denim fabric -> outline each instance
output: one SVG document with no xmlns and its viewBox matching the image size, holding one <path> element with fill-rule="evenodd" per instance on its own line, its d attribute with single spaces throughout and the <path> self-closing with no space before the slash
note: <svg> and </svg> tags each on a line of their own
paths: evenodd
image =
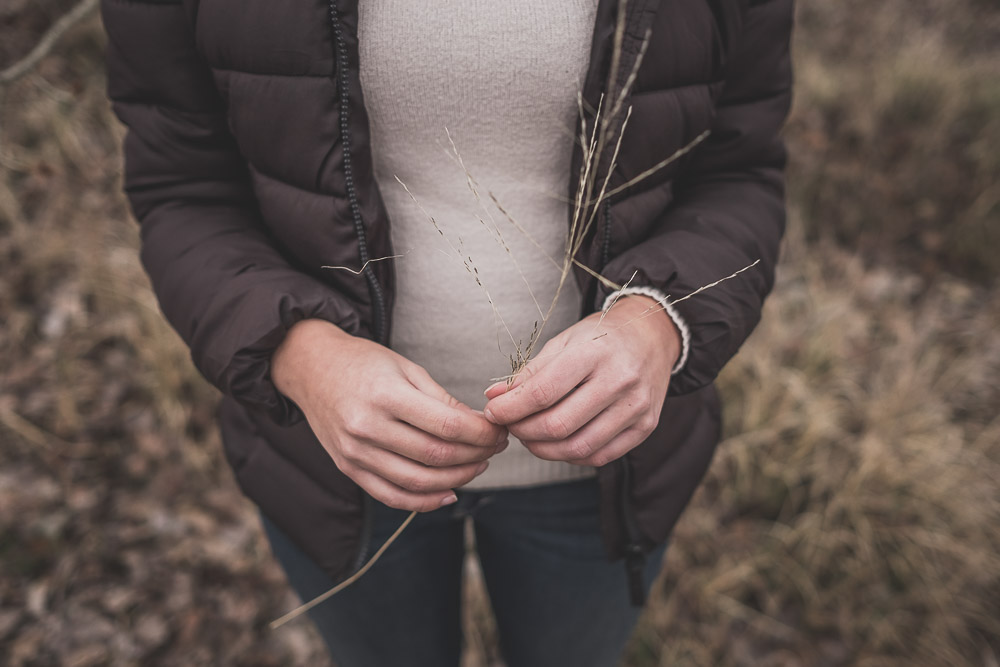
<svg viewBox="0 0 1000 667">
<path fill-rule="evenodd" d="M 480 563 L 496 617 L 502 653 L 509 667 L 609 667 L 616 664 L 640 612 L 630 605 L 624 565 L 607 562 L 599 530 L 597 481 L 593 478 L 544 486 L 486 491 L 459 491 L 457 504 L 418 516 L 365 576 L 309 613 L 339 667 L 449 667 L 459 665 L 461 649 L 461 585 L 464 554 L 464 525 L 468 517 L 472 521 Z M 292 586 L 305 601 L 331 588 L 333 582 L 265 517 L 263 523 L 274 553 L 285 570 Z M 379 548 L 409 513 L 376 504 L 369 555 Z M 659 571 L 666 546 L 662 545 L 650 555 L 645 572 L 647 590 Z"/>
</svg>

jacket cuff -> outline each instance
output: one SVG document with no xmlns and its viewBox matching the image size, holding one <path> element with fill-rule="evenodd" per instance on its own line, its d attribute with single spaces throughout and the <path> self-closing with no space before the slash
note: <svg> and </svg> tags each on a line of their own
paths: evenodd
<svg viewBox="0 0 1000 667">
<path fill-rule="evenodd" d="M 320 319 L 328 321 L 347 332 L 356 335 L 361 333 L 356 315 L 345 317 L 333 307 L 328 299 L 309 304 L 304 303 L 290 304 L 288 299 L 280 299 L 276 321 L 252 343 L 236 351 L 224 373 L 220 389 L 229 394 L 238 402 L 254 410 L 264 412 L 276 424 L 283 427 L 290 427 L 305 419 L 305 415 L 295 403 L 276 388 L 271 377 L 273 354 L 283 341 L 291 327 L 304 319 Z"/>
<path fill-rule="evenodd" d="M 640 295 L 649 297 L 657 301 L 671 319 L 680 333 L 681 339 L 681 353 L 670 374 L 675 375 L 681 371 L 686 363 L 689 355 L 691 334 L 686 322 L 673 306 L 668 295 L 658 289 L 647 286 L 630 286 L 611 293 L 606 298 L 601 308 L 602 312 L 607 312 L 616 301 L 623 296 L 632 295 Z"/>
<path fill-rule="evenodd" d="M 303 420 L 304 415 L 299 407 L 276 388 L 271 377 L 271 364 L 273 353 L 280 344 L 291 325 L 283 325 L 270 332 L 253 347 L 236 352 L 230 370 L 229 391 L 236 401 L 252 409 L 264 412 L 276 424 L 283 427 L 290 427 Z"/>
</svg>

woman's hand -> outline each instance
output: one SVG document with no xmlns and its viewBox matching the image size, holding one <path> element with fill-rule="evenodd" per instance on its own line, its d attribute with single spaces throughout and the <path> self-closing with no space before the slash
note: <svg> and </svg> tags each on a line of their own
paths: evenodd
<svg viewBox="0 0 1000 667">
<path fill-rule="evenodd" d="M 621 298 L 606 314 L 602 323 L 600 313 L 593 314 L 551 339 L 518 376 L 510 388 L 503 382 L 491 386 L 486 394 L 489 399 L 484 411 L 486 418 L 494 423 L 504 425 L 538 458 L 599 467 L 619 458 L 645 440 L 657 425 L 673 369 L 681 350 L 680 335 L 672 321 L 656 301 L 648 297 L 632 295 Z"/>
<path fill-rule="evenodd" d="M 349 335 L 331 323 L 320 320 L 306 320 L 293 326 L 272 358 L 272 378 L 277 388 L 301 408 L 314 432 L 340 470 L 378 500 L 397 509 L 429 511 L 455 501 L 453 489 L 467 483 L 486 469 L 487 459 L 507 446 L 507 431 L 451 397 L 422 368 L 385 347 L 365 339 Z"/>
</svg>

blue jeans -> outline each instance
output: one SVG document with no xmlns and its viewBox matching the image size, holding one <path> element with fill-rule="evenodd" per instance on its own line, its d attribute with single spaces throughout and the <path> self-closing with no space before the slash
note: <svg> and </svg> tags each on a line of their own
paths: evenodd
<svg viewBox="0 0 1000 667">
<path fill-rule="evenodd" d="M 465 551 L 464 526 L 467 516 L 473 521 L 477 552 L 497 622 L 501 652 L 510 667 L 550 667 L 563 665 L 606 667 L 616 664 L 640 612 L 630 604 L 624 564 L 607 562 L 599 530 L 597 481 L 593 479 L 535 487 L 492 491 L 459 491 L 457 504 L 418 516 L 368 573 L 352 585 L 309 612 L 338 667 L 449 667 L 459 665 L 461 650 L 461 579 Z M 332 580 L 264 517 L 264 526 L 274 553 L 301 599 L 310 600 L 332 587 Z M 409 513 L 376 504 L 369 556 L 383 544 Z M 666 546 L 662 545 L 651 554 L 644 573 L 647 591 L 659 571 Z"/>
</svg>

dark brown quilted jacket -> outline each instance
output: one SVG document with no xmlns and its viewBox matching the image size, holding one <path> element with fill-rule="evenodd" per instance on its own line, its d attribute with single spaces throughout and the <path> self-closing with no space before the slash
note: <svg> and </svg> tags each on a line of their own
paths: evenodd
<svg viewBox="0 0 1000 667">
<path fill-rule="evenodd" d="M 125 187 L 142 229 L 142 260 L 167 319 L 189 345 L 195 365 L 224 395 L 219 414 L 226 454 L 245 493 L 335 579 L 343 579 L 364 559 L 369 498 L 335 467 L 294 404 L 277 392 L 269 377 L 269 359 L 291 325 L 304 318 L 323 318 L 356 335 L 388 341 L 395 283 L 391 261 L 369 264 L 362 277 L 320 269 L 322 265 L 361 266 L 370 258 L 391 256 L 388 218 L 373 176 L 369 130 L 358 73 L 357 0 L 102 0 L 103 19 L 108 35 L 109 96 L 125 126 Z M 609 558 L 621 558 L 635 572 L 649 547 L 666 539 L 709 464 L 720 433 L 720 410 L 712 381 L 754 328 L 770 288 L 784 223 L 783 176 L 785 153 L 778 133 L 790 105 L 792 0 L 632 0 L 627 4 L 623 54 L 616 72 L 610 72 L 616 0 L 600 0 L 583 96 L 595 107 L 601 92 L 621 87 L 649 31 L 648 46 L 629 102 L 632 112 L 611 186 L 627 182 L 709 129 L 710 137 L 685 158 L 616 196 L 604 207 L 579 259 L 617 283 L 647 284 L 679 297 L 761 259 L 755 268 L 676 306 L 692 331 L 689 361 L 672 382 L 659 427 L 645 443 L 599 472 L 603 534 Z M 599 308 L 607 290 L 580 273 L 587 311 Z"/>
</svg>

